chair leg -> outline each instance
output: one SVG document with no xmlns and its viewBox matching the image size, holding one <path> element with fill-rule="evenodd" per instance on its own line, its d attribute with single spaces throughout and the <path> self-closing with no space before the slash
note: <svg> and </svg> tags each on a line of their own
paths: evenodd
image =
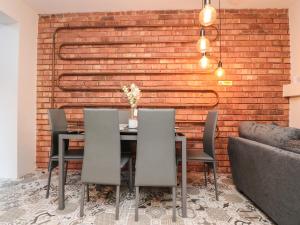
<svg viewBox="0 0 300 225">
<path fill-rule="evenodd" d="M 133 186 L 133 170 L 132 172 L 133 167 L 132 162 L 132 158 L 130 158 L 129 161 L 129 188 L 130 192 L 132 192 Z"/>
<path fill-rule="evenodd" d="M 172 203 L 173 201 L 172 206 L 173 206 L 172 209 L 173 209 L 172 220 L 174 222 L 176 222 L 176 187 L 172 187 Z"/>
<path fill-rule="evenodd" d="M 46 194 L 46 198 L 49 198 L 50 185 L 51 181 L 52 170 L 53 170 L 52 166 L 52 162 L 50 159 L 48 169 L 49 172 L 48 177 L 47 189 Z"/>
<path fill-rule="evenodd" d="M 138 213 L 139 199 L 139 187 L 136 187 L 136 191 L 135 195 L 136 193 L 135 206 L 135 220 L 137 223 L 138 219 Z"/>
<path fill-rule="evenodd" d="M 181 176 L 183 175 L 178 175 L 178 168 L 179 160 L 177 160 L 176 169 L 176 176 L 177 182 L 176 180 L 177 186 L 181 187 Z"/>
<path fill-rule="evenodd" d="M 90 201 L 89 190 L 89 184 L 87 184 L 86 187 L 87 201 L 88 203 Z"/>
<path fill-rule="evenodd" d="M 118 220 L 119 220 L 119 212 L 120 198 L 120 187 L 119 184 L 116 188 L 116 210 L 115 214 L 116 212 L 115 219 Z"/>
<path fill-rule="evenodd" d="M 81 189 L 81 193 L 80 208 L 80 217 L 83 217 L 84 215 L 84 203 L 85 189 L 85 184 L 82 184 Z"/>
<path fill-rule="evenodd" d="M 216 162 L 213 162 L 213 166 L 214 180 L 215 190 L 216 198 L 217 202 L 219 200 L 218 195 L 217 182 L 216 169 L 217 169 L 216 166 Z"/>
<path fill-rule="evenodd" d="M 68 161 L 66 161 L 65 164 L 65 168 L 64 181 L 66 185 L 67 177 L 68 165 Z"/>
<path fill-rule="evenodd" d="M 206 167 L 206 163 L 204 163 L 204 172 L 205 182 L 205 186 L 207 186 L 207 174 Z"/>
</svg>

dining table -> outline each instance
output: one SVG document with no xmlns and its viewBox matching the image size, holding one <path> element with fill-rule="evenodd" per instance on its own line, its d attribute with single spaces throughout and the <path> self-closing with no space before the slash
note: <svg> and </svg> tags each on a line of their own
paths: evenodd
<svg viewBox="0 0 300 225">
<path fill-rule="evenodd" d="M 62 211 L 65 207 L 65 184 L 64 173 L 65 175 L 64 158 L 65 149 L 64 141 L 67 140 L 79 141 L 82 140 L 84 141 L 85 137 L 84 132 L 80 133 L 73 133 L 69 133 L 59 134 L 59 174 L 58 172 L 59 178 L 59 184 L 58 205 L 59 203 L 58 209 Z M 181 171 L 181 180 L 182 178 L 181 185 L 181 203 L 182 217 L 185 218 L 187 217 L 187 159 L 186 161 L 187 155 L 187 151 L 186 144 L 187 140 L 185 135 L 179 132 L 175 131 L 175 141 L 181 143 L 181 164 L 182 162 Z M 137 136 L 138 132 L 137 129 L 120 128 L 120 137 L 121 141 L 137 141 Z"/>
</svg>

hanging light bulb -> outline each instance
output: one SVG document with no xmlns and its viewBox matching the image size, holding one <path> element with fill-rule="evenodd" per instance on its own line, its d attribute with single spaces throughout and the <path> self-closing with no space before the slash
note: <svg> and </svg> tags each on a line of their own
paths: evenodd
<svg viewBox="0 0 300 225">
<path fill-rule="evenodd" d="M 207 57 L 205 53 L 203 53 L 202 57 L 199 61 L 199 65 L 201 69 L 205 69 L 204 70 L 209 68 L 210 66 L 210 61 L 208 57 Z"/>
<path fill-rule="evenodd" d="M 211 0 L 204 0 L 204 6 L 200 12 L 199 17 L 200 24 L 204 26 L 208 26 L 212 25 L 215 21 L 217 17 L 216 9 L 211 5 Z"/>
<path fill-rule="evenodd" d="M 199 52 L 204 53 L 208 51 L 210 44 L 209 40 L 206 38 L 205 33 L 205 29 L 203 28 L 201 28 L 200 33 L 200 38 L 197 43 L 197 48 Z"/>
<path fill-rule="evenodd" d="M 225 75 L 225 71 L 222 67 L 222 62 L 220 61 L 219 60 L 218 67 L 215 71 L 215 75 L 218 77 L 221 77 Z"/>
<path fill-rule="evenodd" d="M 221 77 L 225 75 L 225 71 L 222 66 L 222 27 L 221 10 L 221 0 L 219 0 L 219 18 L 220 22 L 219 20 L 220 32 L 219 30 L 220 34 L 220 39 L 219 52 L 220 56 L 219 56 L 220 58 L 218 63 L 218 67 L 215 71 L 215 75 L 218 77 Z"/>
</svg>

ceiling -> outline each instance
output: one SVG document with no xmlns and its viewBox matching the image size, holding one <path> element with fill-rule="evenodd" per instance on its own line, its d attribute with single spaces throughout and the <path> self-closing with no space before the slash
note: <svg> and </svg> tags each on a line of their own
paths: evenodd
<svg viewBox="0 0 300 225">
<path fill-rule="evenodd" d="M 27 2 L 30 7 L 40 14 L 68 13 L 69 12 L 92 12 L 117 11 L 144 10 L 161 10 L 184 9 L 197 9 L 201 8 L 201 0 L 22 0 Z M 234 9 L 239 8 L 289 8 L 295 0 L 221 0 L 222 8 L 230 8 Z M 213 4 L 217 4 L 219 0 L 212 0 Z"/>
</svg>

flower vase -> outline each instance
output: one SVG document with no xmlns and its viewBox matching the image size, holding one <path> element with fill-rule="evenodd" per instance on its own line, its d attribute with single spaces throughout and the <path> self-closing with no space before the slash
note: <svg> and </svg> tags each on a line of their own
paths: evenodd
<svg viewBox="0 0 300 225">
<path fill-rule="evenodd" d="M 136 129 L 138 125 L 137 116 L 137 108 L 136 106 L 132 106 L 131 108 L 129 121 L 128 122 L 128 127 L 131 129 Z"/>
</svg>

